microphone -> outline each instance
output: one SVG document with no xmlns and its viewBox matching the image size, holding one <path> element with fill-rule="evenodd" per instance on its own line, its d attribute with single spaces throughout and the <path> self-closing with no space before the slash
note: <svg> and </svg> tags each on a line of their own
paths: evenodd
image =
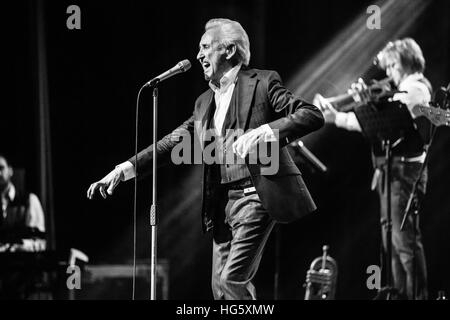
<svg viewBox="0 0 450 320">
<path fill-rule="evenodd" d="M 168 70 L 149 81 L 143 86 L 146 87 L 151 87 L 157 85 L 158 83 L 163 81 L 175 75 L 186 71 L 190 69 L 191 68 L 191 64 L 189 60 L 185 59 L 185 60 L 181 61 L 174 66 L 174 67 L 169 70 Z"/>
</svg>

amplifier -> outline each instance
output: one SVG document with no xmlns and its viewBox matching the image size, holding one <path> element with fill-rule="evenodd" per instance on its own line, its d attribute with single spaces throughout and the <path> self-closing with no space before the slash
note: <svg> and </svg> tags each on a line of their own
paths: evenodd
<svg viewBox="0 0 450 320">
<path fill-rule="evenodd" d="M 81 270 L 81 288 L 69 290 L 68 298 L 72 300 L 132 300 L 132 285 L 133 265 L 127 265 L 115 264 L 93 265 L 86 264 Z M 151 273 L 150 264 L 136 264 L 136 283 L 135 300 L 149 300 L 151 288 L 150 277 Z M 157 279 L 156 296 L 157 300 L 169 300 L 169 263 L 165 260 L 158 260 L 157 267 Z"/>
</svg>

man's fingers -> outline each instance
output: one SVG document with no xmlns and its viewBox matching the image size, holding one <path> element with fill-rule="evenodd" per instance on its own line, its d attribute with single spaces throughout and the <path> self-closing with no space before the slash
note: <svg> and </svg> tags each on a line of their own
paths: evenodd
<svg viewBox="0 0 450 320">
<path fill-rule="evenodd" d="M 107 197 L 105 190 L 105 185 L 101 185 L 99 188 L 100 193 L 105 200 Z"/>
<path fill-rule="evenodd" d="M 90 186 L 87 192 L 87 198 L 92 199 L 98 188 L 99 192 L 104 199 L 106 199 L 108 195 L 112 195 L 114 189 L 120 181 L 122 175 L 122 171 L 114 170 L 111 172 L 101 180 L 90 185 Z"/>
<path fill-rule="evenodd" d="M 250 153 L 254 151 L 256 145 L 261 138 L 259 135 L 252 131 L 238 138 L 236 142 L 234 142 L 232 146 L 233 152 L 243 159 Z"/>
<path fill-rule="evenodd" d="M 252 135 L 248 141 L 245 147 L 244 154 L 244 158 L 248 155 L 256 152 L 257 150 L 257 146 L 261 139 L 261 136 L 257 135 Z"/>
<path fill-rule="evenodd" d="M 116 186 L 112 183 L 111 183 L 107 190 L 107 193 L 110 195 L 112 195 L 115 187 Z"/>
<path fill-rule="evenodd" d="M 241 138 L 238 138 L 232 145 L 232 149 L 235 154 L 239 156 L 239 146 L 241 142 Z"/>
<path fill-rule="evenodd" d="M 87 192 L 87 197 L 90 199 L 92 199 L 97 185 L 97 183 L 93 183 L 95 184 L 91 184 Z"/>
<path fill-rule="evenodd" d="M 92 199 L 94 195 L 96 190 L 100 187 L 101 184 L 98 182 L 92 184 L 91 185 L 88 190 L 87 195 L 89 199 Z"/>
<path fill-rule="evenodd" d="M 245 158 L 247 155 L 253 139 L 251 138 L 253 137 L 250 137 L 244 140 L 242 145 L 243 145 L 241 153 L 241 158 Z"/>
<path fill-rule="evenodd" d="M 243 145 L 244 143 L 242 137 L 237 141 L 236 150 L 236 154 L 240 157 L 242 158 L 243 149 Z"/>
<path fill-rule="evenodd" d="M 119 181 L 120 175 L 116 175 L 109 184 L 109 188 L 108 186 L 107 193 L 110 195 L 112 195 L 114 190 L 117 185 Z"/>
<path fill-rule="evenodd" d="M 236 153 L 236 151 L 237 141 L 235 141 L 232 145 L 232 149 L 233 153 L 237 154 Z"/>
</svg>

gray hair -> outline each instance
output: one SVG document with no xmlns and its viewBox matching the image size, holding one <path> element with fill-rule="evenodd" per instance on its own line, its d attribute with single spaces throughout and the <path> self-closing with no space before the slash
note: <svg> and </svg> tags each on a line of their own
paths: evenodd
<svg viewBox="0 0 450 320">
<path fill-rule="evenodd" d="M 236 56 L 237 60 L 245 66 L 248 66 L 250 59 L 250 44 L 248 36 L 246 32 L 243 28 L 239 22 L 227 19 L 221 18 L 212 19 L 207 22 L 205 26 L 205 31 L 216 28 L 219 28 L 222 36 L 221 41 L 221 45 L 226 47 L 230 45 L 236 45 Z"/>
</svg>

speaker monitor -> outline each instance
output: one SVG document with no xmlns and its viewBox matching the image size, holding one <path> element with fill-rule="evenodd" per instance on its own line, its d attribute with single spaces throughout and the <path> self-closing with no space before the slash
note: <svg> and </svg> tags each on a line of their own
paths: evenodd
<svg viewBox="0 0 450 320">
<path fill-rule="evenodd" d="M 81 284 L 81 289 L 71 290 L 69 295 L 70 299 L 83 300 L 130 300 L 132 297 L 132 285 L 133 265 L 110 265 L 87 265 L 82 269 Z M 136 268 L 135 295 L 135 300 L 146 300 L 150 299 L 151 283 L 150 284 L 151 269 L 149 264 L 137 264 Z M 159 260 L 157 264 L 157 277 L 156 298 L 159 300 L 169 300 L 169 266 L 167 260 Z"/>
</svg>

